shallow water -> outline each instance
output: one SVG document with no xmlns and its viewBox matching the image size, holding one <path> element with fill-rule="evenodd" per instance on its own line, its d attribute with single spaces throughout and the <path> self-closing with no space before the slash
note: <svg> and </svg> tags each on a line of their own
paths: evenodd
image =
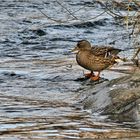
<svg viewBox="0 0 140 140">
<path fill-rule="evenodd" d="M 91 6 L 91 2 L 85 2 L 81 0 L 70 1 L 66 0 L 61 2 L 72 11 L 77 11 L 74 15 L 81 21 L 78 21 L 73 17 L 55 1 L 50 0 L 42 1 L 32 0 L 28 1 L 12 0 L 2 0 L 0 3 L 0 28 L 0 92 L 0 138 L 12 140 L 21 139 L 50 139 L 54 138 L 63 139 L 67 138 L 80 139 L 88 137 L 88 138 L 98 138 L 102 134 L 103 138 L 108 133 L 113 132 L 117 129 L 120 133 L 124 129 L 124 136 L 132 130 L 123 125 L 111 122 L 105 123 L 104 120 L 107 116 L 93 115 L 90 109 L 83 109 L 83 105 L 81 101 L 88 96 L 89 89 L 98 90 L 98 88 L 95 88 L 95 84 L 88 81 L 82 81 L 77 79 L 83 76 L 83 69 L 78 66 L 75 61 L 75 55 L 70 53 L 70 51 L 79 39 L 87 39 L 95 44 L 110 44 L 116 39 L 114 46 L 123 49 L 129 47 L 131 42 L 128 41 L 128 33 L 124 26 L 121 26 L 116 23 L 111 16 L 104 14 L 96 19 L 90 20 L 102 12 L 104 10 L 97 4 Z M 119 73 L 104 71 L 101 76 L 110 80 L 121 76 L 124 74 Z M 73 20 L 65 23 L 58 23 L 46 18 L 38 9 L 54 19 L 63 21 L 67 19 Z M 137 130 L 133 130 L 132 136 L 136 136 Z M 127 57 L 126 53 L 122 51 L 121 56 Z M 130 52 L 128 56 L 132 56 Z M 77 10 L 83 8 L 78 11 Z"/>
</svg>

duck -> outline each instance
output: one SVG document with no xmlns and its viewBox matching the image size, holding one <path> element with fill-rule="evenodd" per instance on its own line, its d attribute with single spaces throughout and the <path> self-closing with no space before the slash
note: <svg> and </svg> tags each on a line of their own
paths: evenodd
<svg viewBox="0 0 140 140">
<path fill-rule="evenodd" d="M 116 55 L 122 50 L 120 49 L 109 46 L 91 46 L 90 42 L 86 40 L 79 40 L 75 48 L 71 51 L 76 53 L 76 60 L 79 65 L 84 68 L 90 71 L 90 73 L 85 74 L 84 73 L 85 77 L 89 78 L 93 81 L 96 81 L 100 79 L 100 72 L 112 66 L 116 63 L 120 62 L 121 60 L 119 56 Z M 95 75 L 94 71 L 98 73 Z"/>
</svg>

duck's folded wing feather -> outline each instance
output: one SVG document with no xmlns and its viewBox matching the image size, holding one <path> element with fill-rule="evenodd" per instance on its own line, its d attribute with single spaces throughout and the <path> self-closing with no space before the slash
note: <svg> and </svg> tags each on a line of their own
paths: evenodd
<svg viewBox="0 0 140 140">
<path fill-rule="evenodd" d="M 91 51 L 93 55 L 99 56 L 103 56 L 116 55 L 121 51 L 121 49 L 113 48 L 115 47 L 105 46 L 93 46 Z"/>
</svg>

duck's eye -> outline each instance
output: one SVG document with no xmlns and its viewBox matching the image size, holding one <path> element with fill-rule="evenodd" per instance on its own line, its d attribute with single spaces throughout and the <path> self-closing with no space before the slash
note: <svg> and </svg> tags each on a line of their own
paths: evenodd
<svg viewBox="0 0 140 140">
<path fill-rule="evenodd" d="M 80 43 L 78 43 L 77 46 L 80 47 Z"/>
</svg>

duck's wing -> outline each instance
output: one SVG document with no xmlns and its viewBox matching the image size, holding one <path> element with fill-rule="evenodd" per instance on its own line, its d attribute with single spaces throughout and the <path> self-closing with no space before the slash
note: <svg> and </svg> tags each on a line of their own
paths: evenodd
<svg viewBox="0 0 140 140">
<path fill-rule="evenodd" d="M 93 46 L 91 50 L 92 54 L 96 55 L 97 56 L 104 56 L 102 57 L 113 55 L 117 55 L 121 50 L 122 49 L 118 49 L 110 46 L 99 46 L 95 45 L 97 46 Z"/>
<path fill-rule="evenodd" d="M 91 54 L 93 55 L 89 54 L 88 59 L 88 65 L 89 67 L 89 63 L 92 70 L 95 71 L 101 71 L 107 68 L 112 66 L 112 65 L 116 63 L 115 59 L 113 58 L 115 57 L 110 55 L 109 57 L 98 56 Z"/>
</svg>

